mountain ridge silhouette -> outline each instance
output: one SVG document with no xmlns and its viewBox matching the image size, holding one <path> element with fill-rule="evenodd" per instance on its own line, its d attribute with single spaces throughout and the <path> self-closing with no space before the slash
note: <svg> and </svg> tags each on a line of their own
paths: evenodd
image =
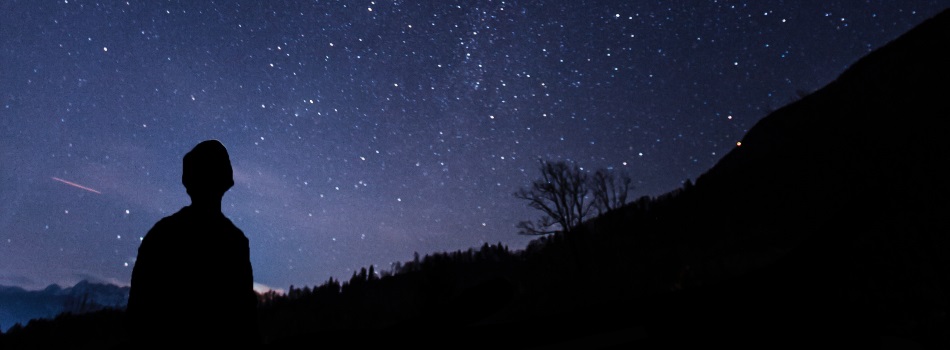
<svg viewBox="0 0 950 350">
<path fill-rule="evenodd" d="M 31 319 L 45 318 L 50 319 L 63 312 L 78 313 L 92 312 L 104 308 L 124 308 L 128 297 L 129 288 L 107 283 L 100 283 L 83 280 L 72 286 L 64 287 L 57 284 L 52 284 L 41 290 L 28 290 L 15 286 L 0 286 L 0 322 L 1 330 L 5 332 L 16 324 L 26 325 Z"/>
</svg>

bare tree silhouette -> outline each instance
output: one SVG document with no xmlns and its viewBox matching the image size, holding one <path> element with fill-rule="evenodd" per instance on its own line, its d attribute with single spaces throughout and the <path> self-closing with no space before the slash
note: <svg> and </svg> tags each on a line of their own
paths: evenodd
<svg viewBox="0 0 950 350">
<path fill-rule="evenodd" d="M 598 209 L 598 214 L 602 214 L 614 209 L 622 207 L 627 201 L 628 194 L 634 188 L 631 186 L 632 180 L 626 172 L 621 172 L 615 176 L 611 170 L 605 169 L 598 169 L 590 179 L 590 186 L 594 199 L 594 207 Z"/>
<path fill-rule="evenodd" d="M 516 226 L 520 229 L 519 234 L 532 235 L 539 235 L 557 232 L 557 229 L 567 232 L 580 223 L 589 213 L 595 201 L 589 200 L 590 188 L 587 174 L 576 165 L 569 165 L 564 161 L 550 162 L 539 159 L 539 166 L 541 173 L 541 178 L 533 182 L 530 187 L 521 189 L 513 194 L 517 198 L 527 200 L 529 206 L 543 212 L 544 216 L 535 221 L 522 221 Z"/>
</svg>

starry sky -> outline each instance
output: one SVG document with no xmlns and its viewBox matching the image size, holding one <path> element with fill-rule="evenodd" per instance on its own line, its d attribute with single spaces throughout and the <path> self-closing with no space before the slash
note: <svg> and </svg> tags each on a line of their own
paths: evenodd
<svg viewBox="0 0 950 350">
<path fill-rule="evenodd" d="M 0 0 L 0 284 L 39 289 L 53 282 L 68 286 L 85 279 L 128 285 L 140 240 L 156 221 L 190 203 L 180 181 L 182 156 L 201 140 L 218 139 L 230 150 L 236 185 L 224 196 L 223 211 L 249 238 L 256 283 L 275 288 L 319 284 L 331 277 L 347 280 L 354 270 L 372 264 L 383 270 L 419 254 L 465 249 L 498 242 L 520 250 L 532 239 L 517 234 L 516 223 L 539 215 L 511 194 L 537 177 L 537 159 L 572 161 L 587 170 L 601 168 L 627 171 L 635 181 L 632 197 L 663 194 L 713 166 L 760 117 L 830 82 L 851 63 L 950 5 L 950 1 L 498 1 L 34 1 Z"/>
</svg>

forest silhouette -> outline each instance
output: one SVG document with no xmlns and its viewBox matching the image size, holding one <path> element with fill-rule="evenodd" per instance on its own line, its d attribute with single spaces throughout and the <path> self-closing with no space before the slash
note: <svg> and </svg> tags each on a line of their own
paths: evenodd
<svg viewBox="0 0 950 350">
<path fill-rule="evenodd" d="M 259 294 L 258 322 L 265 345 L 373 346 L 546 348 L 653 347 L 719 346 L 765 348 L 818 345 L 949 348 L 950 237 L 950 185 L 947 181 L 950 147 L 946 81 L 950 81 L 950 65 L 944 56 L 950 39 L 950 11 L 945 11 L 853 64 L 831 84 L 769 114 L 754 126 L 734 149 L 693 183 L 659 197 L 644 197 L 562 232 L 540 237 L 516 252 L 500 244 L 418 257 L 382 272 L 372 266 L 360 270 L 347 281 L 331 280 L 317 286 L 291 287 L 286 295 Z M 53 320 L 37 320 L 0 336 L 0 348 L 54 346 L 107 348 L 123 342 L 122 310 L 107 310 L 82 315 L 64 314 Z"/>
</svg>

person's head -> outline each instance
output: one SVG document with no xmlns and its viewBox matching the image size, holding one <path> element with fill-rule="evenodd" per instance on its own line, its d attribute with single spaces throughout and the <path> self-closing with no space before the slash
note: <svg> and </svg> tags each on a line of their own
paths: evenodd
<svg viewBox="0 0 950 350">
<path fill-rule="evenodd" d="M 218 140 L 207 140 L 198 144 L 184 156 L 183 165 L 182 182 L 193 201 L 197 198 L 204 199 L 220 199 L 229 188 L 233 186 L 233 173 L 227 150 Z"/>
</svg>

